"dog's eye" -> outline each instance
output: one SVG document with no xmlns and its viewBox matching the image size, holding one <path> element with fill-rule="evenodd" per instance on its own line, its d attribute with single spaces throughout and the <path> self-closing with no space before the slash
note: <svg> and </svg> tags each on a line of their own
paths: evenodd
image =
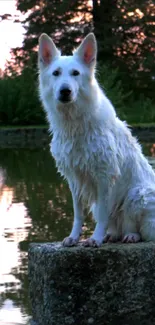
<svg viewBox="0 0 155 325">
<path fill-rule="evenodd" d="M 55 70 L 54 72 L 53 70 L 53 75 L 55 76 L 59 76 L 60 75 L 60 71 L 59 70 Z"/>
<path fill-rule="evenodd" d="M 73 70 L 72 73 L 73 76 L 77 76 L 81 73 L 77 70 Z"/>
</svg>

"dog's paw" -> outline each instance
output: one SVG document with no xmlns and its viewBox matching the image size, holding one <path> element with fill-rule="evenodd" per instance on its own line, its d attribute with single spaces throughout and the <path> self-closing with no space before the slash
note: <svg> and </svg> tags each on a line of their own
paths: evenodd
<svg viewBox="0 0 155 325">
<path fill-rule="evenodd" d="M 76 239 L 71 237 L 68 237 L 64 238 L 64 239 L 62 243 L 63 246 L 65 247 L 69 247 L 76 246 L 78 243 L 79 239 Z"/>
<path fill-rule="evenodd" d="M 100 247 L 102 245 L 102 241 L 96 240 L 93 238 L 90 238 L 86 239 L 86 240 L 82 242 L 82 246 L 87 247 Z"/>
<path fill-rule="evenodd" d="M 119 241 L 120 238 L 116 235 L 109 233 L 108 233 L 104 236 L 103 243 L 115 243 L 115 242 Z"/>
<path fill-rule="evenodd" d="M 123 237 L 122 242 L 125 243 L 136 243 L 140 241 L 141 239 L 140 234 L 138 233 L 131 233 L 127 234 Z"/>
</svg>

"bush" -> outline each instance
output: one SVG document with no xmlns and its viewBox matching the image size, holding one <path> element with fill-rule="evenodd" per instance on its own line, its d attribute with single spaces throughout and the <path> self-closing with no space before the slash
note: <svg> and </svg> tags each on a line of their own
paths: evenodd
<svg viewBox="0 0 155 325">
<path fill-rule="evenodd" d="M 16 75 L 12 77 L 6 76 L 2 79 L 0 79 L 0 121 L 1 125 L 31 125 L 46 124 L 45 114 L 42 108 L 38 97 L 37 90 L 37 79 L 34 72 L 31 69 L 27 68 L 23 70 L 22 75 Z"/>
<path fill-rule="evenodd" d="M 118 115 L 121 119 L 125 119 L 129 124 L 140 123 L 155 123 L 155 102 L 151 98 L 147 98 L 142 94 L 138 95 L 138 99 L 136 92 L 134 95 L 133 91 L 126 93 L 124 89 L 118 69 L 111 69 L 107 66 L 100 65 L 97 74 L 99 82 L 103 88 L 103 89 L 108 97 L 112 102 L 116 110 Z"/>
<path fill-rule="evenodd" d="M 126 103 L 129 99 L 131 97 L 132 91 L 131 91 L 127 93 L 126 94 L 123 88 L 122 82 L 120 78 L 119 71 L 116 67 L 116 69 L 110 69 L 109 66 L 105 65 L 100 65 L 98 70 L 97 73 L 97 77 L 100 85 L 103 90 L 114 106 L 120 118 L 125 118 L 124 110 Z"/>
<path fill-rule="evenodd" d="M 151 123 L 155 123 L 155 104 L 150 98 L 146 98 L 145 96 L 141 94 L 138 100 L 131 99 L 124 109 L 124 113 L 127 119 L 127 122 L 131 124 L 139 124 Z"/>
<path fill-rule="evenodd" d="M 37 91 L 37 74 L 30 68 L 25 68 L 20 75 L 13 74 L 12 76 L 4 76 L 0 81 L 0 124 L 4 126 L 7 125 L 14 126 L 43 125 L 47 124 L 44 111 L 41 105 Z M 137 94 L 135 94 L 131 91 L 127 93 L 125 92 L 118 69 L 111 69 L 107 66 L 100 65 L 97 74 L 99 82 L 105 93 L 112 102 L 120 118 L 127 121 L 129 124 L 140 123 L 155 123 L 155 103 L 149 98 L 145 98 L 144 94 L 138 95 L 140 98 L 136 98 Z"/>
</svg>

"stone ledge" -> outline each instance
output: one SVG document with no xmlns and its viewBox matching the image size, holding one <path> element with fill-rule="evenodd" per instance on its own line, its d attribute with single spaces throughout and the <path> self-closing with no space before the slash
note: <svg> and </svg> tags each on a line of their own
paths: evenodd
<svg viewBox="0 0 155 325">
<path fill-rule="evenodd" d="M 46 244 L 31 244 L 29 251 L 29 288 L 33 319 L 35 324 L 40 325 L 84 325 L 88 324 L 101 325 L 105 324 L 116 325 L 143 325 L 141 324 L 153 325 L 155 318 L 155 243 L 123 244 L 105 244 L 100 249 L 86 248 L 79 246 L 72 248 L 63 248 L 61 243 L 48 243 Z"/>
<path fill-rule="evenodd" d="M 18 127 L 16 128 L 0 128 L 0 148 L 9 148 L 16 147 L 20 148 L 31 147 L 41 147 L 44 145 L 48 145 L 50 142 L 51 137 L 47 127 L 43 127 L 37 128 L 33 127 L 29 128 L 24 127 L 22 128 Z"/>
</svg>

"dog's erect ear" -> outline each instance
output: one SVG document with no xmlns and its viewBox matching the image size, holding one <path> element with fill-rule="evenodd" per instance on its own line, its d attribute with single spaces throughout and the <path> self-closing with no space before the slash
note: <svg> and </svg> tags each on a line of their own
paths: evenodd
<svg viewBox="0 0 155 325">
<path fill-rule="evenodd" d="M 60 56 L 60 52 L 59 51 L 52 40 L 47 34 L 44 33 L 40 36 L 39 41 L 39 61 L 41 61 L 43 65 L 47 65 L 54 59 L 59 56 Z"/>
<path fill-rule="evenodd" d="M 74 55 L 79 57 L 85 64 L 90 65 L 94 65 L 96 61 L 97 49 L 97 44 L 95 36 L 93 33 L 89 33 L 84 39 L 80 45 L 74 53 Z"/>
</svg>

